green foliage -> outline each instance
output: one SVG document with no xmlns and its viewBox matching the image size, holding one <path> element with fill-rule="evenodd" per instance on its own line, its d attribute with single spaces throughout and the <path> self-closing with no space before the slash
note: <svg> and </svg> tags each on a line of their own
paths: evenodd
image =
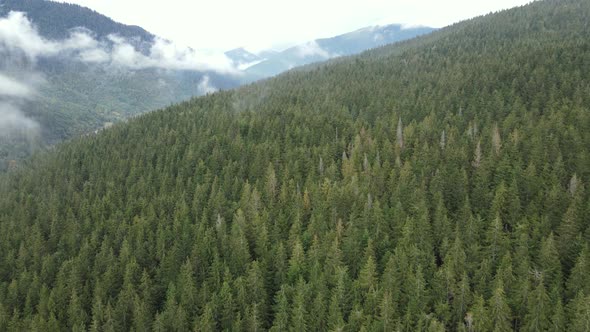
<svg viewBox="0 0 590 332">
<path fill-rule="evenodd" d="M 465 22 L 410 42 L 374 50 L 354 58 L 290 73 L 233 91 L 222 92 L 182 103 L 66 144 L 33 158 L 29 164 L 0 178 L 0 330 L 231 330 L 432 331 L 553 330 L 587 331 L 590 322 L 588 233 L 589 193 L 583 187 L 590 177 L 590 25 L 590 4 L 585 0 L 535 2 L 528 6 Z"/>
</svg>

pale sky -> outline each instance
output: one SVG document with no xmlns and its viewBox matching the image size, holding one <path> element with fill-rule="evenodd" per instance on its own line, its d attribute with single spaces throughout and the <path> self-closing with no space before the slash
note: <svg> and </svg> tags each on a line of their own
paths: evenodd
<svg viewBox="0 0 590 332">
<path fill-rule="evenodd" d="M 328 37 L 352 31 L 366 26 L 399 23 L 410 25 L 422 25 L 440 28 L 459 21 L 499 10 L 527 4 L 531 0 L 294 0 L 174 0 L 62 0 L 61 2 L 75 3 L 95 10 L 119 22 L 132 25 L 137 25 L 159 36 L 173 41 L 181 45 L 208 51 L 218 52 L 240 47 L 253 51 L 271 48 L 279 50 L 297 44 L 319 38 Z"/>
</svg>

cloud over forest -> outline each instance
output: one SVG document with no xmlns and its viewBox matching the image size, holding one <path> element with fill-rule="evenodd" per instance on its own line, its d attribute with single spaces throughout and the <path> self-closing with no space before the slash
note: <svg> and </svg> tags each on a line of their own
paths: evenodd
<svg viewBox="0 0 590 332">
<path fill-rule="evenodd" d="M 31 21 L 22 12 L 11 12 L 5 17 L 0 19 L 0 49 L 7 51 L 14 55 L 23 55 L 32 60 L 42 57 L 52 57 L 56 56 L 69 57 L 70 59 L 89 63 L 98 63 L 132 69 L 156 68 L 160 69 L 206 71 L 214 71 L 224 73 L 237 73 L 237 69 L 233 65 L 232 61 L 223 54 L 217 54 L 200 51 L 181 46 L 161 38 L 156 38 L 152 44 L 144 51 L 140 51 L 134 46 L 133 42 L 115 34 L 111 34 L 104 40 L 96 40 L 91 31 L 81 28 L 72 30 L 68 38 L 58 41 L 45 39 L 39 33 Z"/>
</svg>

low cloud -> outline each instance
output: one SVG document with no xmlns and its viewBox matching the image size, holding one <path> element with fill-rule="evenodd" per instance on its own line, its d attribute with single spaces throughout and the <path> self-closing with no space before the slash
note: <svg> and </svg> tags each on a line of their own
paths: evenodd
<svg viewBox="0 0 590 332">
<path fill-rule="evenodd" d="M 401 26 L 401 30 L 415 29 L 419 28 L 423 28 L 426 26 L 418 24 L 403 23 Z"/>
<path fill-rule="evenodd" d="M 39 129 L 39 124 L 35 121 L 25 116 L 22 112 L 16 105 L 9 102 L 0 102 L 0 137 L 7 137 L 16 134 L 24 134 L 37 133 Z"/>
<path fill-rule="evenodd" d="M 254 61 L 250 62 L 244 63 L 239 63 L 237 66 L 238 69 L 241 70 L 245 70 L 249 68 L 265 61 L 267 59 L 263 59 Z"/>
<path fill-rule="evenodd" d="M 317 42 L 316 41 L 313 41 L 297 46 L 297 54 L 300 58 L 304 58 L 310 56 L 319 56 L 323 58 L 328 59 L 332 57 L 330 53 L 321 48 Z"/>
<path fill-rule="evenodd" d="M 33 93 L 32 88 L 23 83 L 16 80 L 10 77 L 4 75 L 0 72 L 0 97 L 19 98 L 29 98 Z"/>
<path fill-rule="evenodd" d="M 199 93 L 204 94 L 212 93 L 217 91 L 217 88 L 210 84 L 210 79 L 208 75 L 205 75 L 201 80 L 199 84 L 198 85 L 198 89 Z"/>
<path fill-rule="evenodd" d="M 81 51 L 79 55 L 79 59 L 83 62 L 90 63 L 104 63 L 109 61 L 110 59 L 110 55 L 106 52 L 100 49 L 91 49 L 89 50 L 85 50 Z"/>
<path fill-rule="evenodd" d="M 143 53 L 137 50 L 130 41 L 117 35 L 109 35 L 107 40 L 97 40 L 89 30 L 82 28 L 73 29 L 67 39 L 56 41 L 48 40 L 39 35 L 38 31 L 24 13 L 18 12 L 10 12 L 8 16 L 0 19 L 0 48 L 8 51 L 12 54 L 21 54 L 34 61 L 40 57 L 47 57 L 60 56 L 83 62 L 109 65 L 131 69 L 140 69 L 151 68 L 177 70 L 214 71 L 225 73 L 237 73 L 238 69 L 233 65 L 232 61 L 223 54 L 216 54 L 199 51 L 186 47 L 182 47 L 164 39 L 156 38 L 147 51 Z"/>
<path fill-rule="evenodd" d="M 119 36 L 115 35 L 111 35 L 107 38 L 113 43 L 112 51 L 109 53 L 103 51 L 99 56 L 104 58 L 106 62 L 116 66 L 134 69 L 155 68 L 177 70 L 195 70 L 200 71 L 207 70 L 228 73 L 237 71 L 229 58 L 222 54 L 210 54 L 194 50 L 190 48 L 182 47 L 161 38 L 156 38 L 147 55 L 137 51 L 135 47 Z"/>
<path fill-rule="evenodd" d="M 150 58 L 155 61 L 162 64 L 167 68 L 185 70 L 197 69 L 198 70 L 208 70 L 228 72 L 235 71 L 232 61 L 223 54 L 219 54 L 197 51 L 190 48 L 182 47 L 163 39 L 156 38 L 156 39 L 150 51 Z"/>
<path fill-rule="evenodd" d="M 42 81 L 40 77 L 34 73 L 27 73 L 26 79 L 13 77 L 0 72 L 0 137 L 5 137 L 12 136 L 16 134 L 26 134 L 27 136 L 31 134 L 37 134 L 39 130 L 39 126 L 36 121 L 26 116 L 21 110 L 20 106 L 27 101 L 35 97 L 36 93 L 35 86 Z"/>
<path fill-rule="evenodd" d="M 6 18 L 0 19 L 0 46 L 13 52 L 21 52 L 27 56 L 33 58 L 43 53 L 53 52 L 53 45 L 52 45 L 39 36 L 37 32 L 32 25 L 24 15 L 23 13 L 15 12 L 10 12 Z"/>
<path fill-rule="evenodd" d="M 27 18 L 24 13 L 11 11 L 7 17 L 0 19 L 0 47 L 8 51 L 12 54 L 19 54 L 24 55 L 30 59 L 35 59 L 41 56 L 54 56 L 59 54 L 68 52 L 92 49 L 98 47 L 98 43 L 94 38 L 89 35 L 87 30 L 80 29 L 72 31 L 69 38 L 59 42 L 51 41 L 45 39 L 39 35 L 35 27 Z"/>
</svg>

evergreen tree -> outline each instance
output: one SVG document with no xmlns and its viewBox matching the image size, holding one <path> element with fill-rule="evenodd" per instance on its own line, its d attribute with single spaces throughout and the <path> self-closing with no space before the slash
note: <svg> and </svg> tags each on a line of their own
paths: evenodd
<svg viewBox="0 0 590 332">
<path fill-rule="evenodd" d="M 528 307 L 528 312 L 525 318 L 525 330 L 530 331 L 545 331 L 549 329 L 550 310 L 549 303 L 549 297 L 546 292 L 544 284 L 541 279 L 537 281 L 537 285 L 530 295 Z"/>
<path fill-rule="evenodd" d="M 511 313 L 509 308 L 506 302 L 504 291 L 502 285 L 498 285 L 489 301 L 489 315 L 492 326 L 494 331 L 511 331 Z"/>
</svg>

